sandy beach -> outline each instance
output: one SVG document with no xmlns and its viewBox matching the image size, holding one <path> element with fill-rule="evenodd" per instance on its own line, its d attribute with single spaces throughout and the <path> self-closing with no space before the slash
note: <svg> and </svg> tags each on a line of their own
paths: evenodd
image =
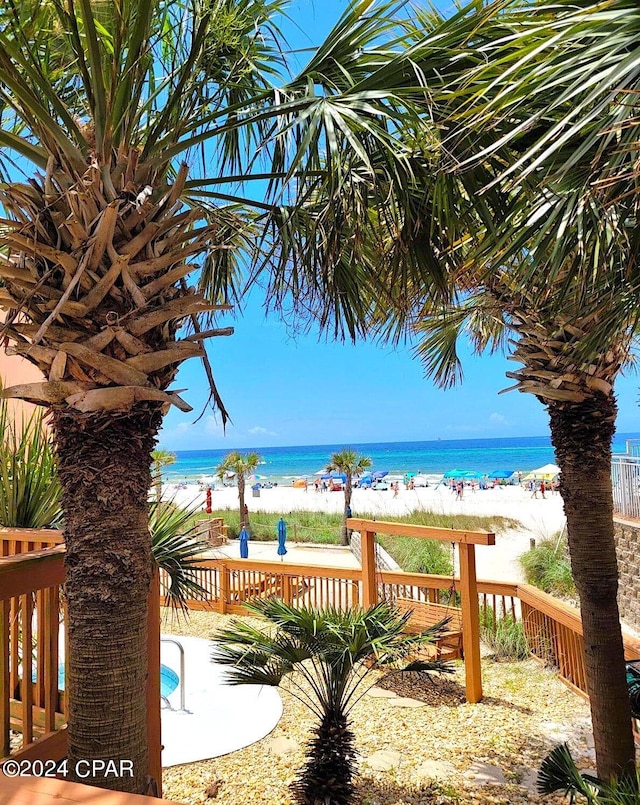
<svg viewBox="0 0 640 805">
<path fill-rule="evenodd" d="M 504 486 L 483 490 L 465 488 L 462 500 L 458 500 L 450 489 L 442 485 L 438 487 L 419 488 L 412 490 L 401 488 L 396 498 L 392 491 L 354 490 L 351 505 L 354 517 L 369 514 L 380 520 L 386 516 L 407 514 L 416 509 L 424 509 L 445 514 L 466 514 L 508 517 L 520 522 L 521 527 L 496 532 L 496 546 L 477 546 L 477 571 L 480 578 L 509 581 L 522 580 L 522 572 L 517 557 L 527 550 L 532 538 L 538 541 L 561 530 L 565 523 L 562 498 L 558 493 L 547 492 L 545 499 L 533 498 L 530 492 L 518 486 Z M 299 510 L 342 512 L 344 505 L 343 492 L 315 492 L 311 486 L 308 490 L 279 485 L 270 489 L 261 489 L 259 498 L 254 497 L 248 489 L 247 503 L 251 512 L 278 512 L 284 515 Z M 205 493 L 194 484 L 181 487 L 165 485 L 162 492 L 165 497 L 174 497 L 177 504 L 184 506 L 193 503 L 204 509 Z M 217 509 L 236 509 L 238 505 L 237 487 L 218 487 L 212 491 L 212 508 Z"/>
</svg>

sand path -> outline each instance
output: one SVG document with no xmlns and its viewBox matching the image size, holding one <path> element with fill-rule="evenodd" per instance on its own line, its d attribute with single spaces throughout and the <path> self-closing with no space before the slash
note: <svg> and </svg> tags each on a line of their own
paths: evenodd
<svg viewBox="0 0 640 805">
<path fill-rule="evenodd" d="M 565 523 L 562 498 L 556 493 L 547 493 L 545 499 L 531 497 L 531 493 L 517 486 L 510 486 L 472 492 L 466 488 L 461 501 L 448 488 L 442 486 L 408 490 L 401 489 L 397 497 L 390 491 L 354 490 L 351 506 L 354 516 L 369 514 L 382 521 L 386 515 L 407 514 L 418 508 L 445 514 L 459 513 L 512 518 L 520 523 L 521 527 L 498 531 L 495 546 L 479 546 L 477 550 L 477 573 L 479 578 L 513 581 L 522 580 L 522 573 L 517 558 L 529 548 L 530 540 L 549 537 L 563 528 Z M 299 510 L 341 512 L 345 503 L 342 492 L 316 493 L 311 487 L 307 491 L 279 485 L 271 489 L 261 489 L 259 498 L 253 497 L 250 490 L 247 500 L 250 511 L 280 512 L 285 514 Z M 193 502 L 204 508 L 205 495 L 195 484 L 184 488 L 165 486 L 165 495 L 174 495 L 179 506 Z M 216 488 L 212 494 L 213 509 L 236 508 L 238 504 L 237 489 L 233 487 Z M 320 550 L 317 563 L 322 563 Z"/>
</svg>

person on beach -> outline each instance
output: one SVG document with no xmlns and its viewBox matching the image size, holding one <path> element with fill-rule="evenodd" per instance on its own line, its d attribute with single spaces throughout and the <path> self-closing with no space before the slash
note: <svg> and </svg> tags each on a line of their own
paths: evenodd
<svg viewBox="0 0 640 805">
<path fill-rule="evenodd" d="M 532 491 L 531 498 L 537 498 L 537 487 L 535 481 L 531 481 L 530 484 L 530 488 Z"/>
<path fill-rule="evenodd" d="M 396 481 L 393 485 L 393 489 L 394 493 L 393 497 L 396 498 L 398 497 L 399 491 L 399 483 Z"/>
<path fill-rule="evenodd" d="M 463 499 L 463 483 L 462 481 L 458 481 L 456 485 L 456 499 L 461 500 Z"/>
<path fill-rule="evenodd" d="M 539 490 L 541 494 L 542 499 L 545 499 L 545 492 L 546 488 L 544 480 L 540 481 L 540 486 Z"/>
</svg>

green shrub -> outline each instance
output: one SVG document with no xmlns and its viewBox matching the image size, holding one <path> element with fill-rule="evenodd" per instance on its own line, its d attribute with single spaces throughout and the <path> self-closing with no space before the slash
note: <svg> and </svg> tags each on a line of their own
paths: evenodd
<svg viewBox="0 0 640 805">
<path fill-rule="evenodd" d="M 521 660 L 526 659 L 531 655 L 522 623 L 509 614 L 497 618 L 493 610 L 480 608 L 480 630 L 481 640 L 492 649 L 496 660 Z"/>
<path fill-rule="evenodd" d="M 561 533 L 551 538 L 544 540 L 520 557 L 520 562 L 523 568 L 527 582 L 550 594 L 566 597 L 571 597 L 575 595 L 575 587 L 569 561 L 566 557 L 566 541 Z"/>
</svg>

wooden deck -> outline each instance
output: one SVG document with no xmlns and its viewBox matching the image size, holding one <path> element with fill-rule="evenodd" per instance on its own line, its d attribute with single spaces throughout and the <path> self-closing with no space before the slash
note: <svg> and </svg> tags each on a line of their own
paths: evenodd
<svg viewBox="0 0 640 805">
<path fill-rule="evenodd" d="M 164 805 L 182 805 L 173 801 L 144 796 L 115 792 L 62 780 L 30 777 L 8 778 L 0 774 L 0 805 L 53 805 L 81 803 L 85 805 Z"/>
</svg>

